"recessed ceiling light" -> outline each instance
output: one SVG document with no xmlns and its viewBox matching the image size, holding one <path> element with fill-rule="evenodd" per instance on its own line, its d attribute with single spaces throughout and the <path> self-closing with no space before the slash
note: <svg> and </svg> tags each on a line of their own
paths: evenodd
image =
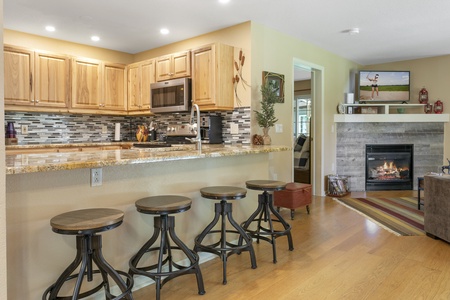
<svg viewBox="0 0 450 300">
<path fill-rule="evenodd" d="M 54 32 L 56 30 L 54 26 L 49 26 L 51 25 L 47 26 L 46 25 L 45 29 L 50 32 Z"/>
<path fill-rule="evenodd" d="M 169 29 L 165 28 L 161 28 L 163 29 L 160 29 L 160 33 L 164 35 L 166 35 L 170 33 Z"/>
<path fill-rule="evenodd" d="M 97 36 L 91 36 L 91 40 L 96 42 L 100 40 L 101 39 Z"/>
<path fill-rule="evenodd" d="M 356 28 L 346 29 L 348 30 L 343 30 L 342 33 L 346 33 L 350 35 L 354 35 L 359 34 L 360 30 L 361 29 L 354 27 Z"/>
<path fill-rule="evenodd" d="M 219 3 L 226 4 L 230 2 L 230 0 L 219 0 Z"/>
</svg>

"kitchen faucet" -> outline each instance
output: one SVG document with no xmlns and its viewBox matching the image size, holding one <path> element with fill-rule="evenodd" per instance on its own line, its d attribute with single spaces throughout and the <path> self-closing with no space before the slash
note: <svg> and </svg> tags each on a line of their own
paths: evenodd
<svg viewBox="0 0 450 300">
<path fill-rule="evenodd" d="M 196 138 L 186 138 L 189 140 L 193 143 L 196 143 L 196 150 L 199 150 L 199 153 L 201 153 L 201 145 L 200 126 L 200 122 L 201 122 L 199 106 L 198 105 L 194 103 L 192 106 L 191 110 L 190 123 L 191 127 L 191 131 L 194 131 L 193 127 L 196 126 Z M 195 126 L 194 121 L 194 115 L 195 111 L 197 115 L 197 123 Z"/>
</svg>

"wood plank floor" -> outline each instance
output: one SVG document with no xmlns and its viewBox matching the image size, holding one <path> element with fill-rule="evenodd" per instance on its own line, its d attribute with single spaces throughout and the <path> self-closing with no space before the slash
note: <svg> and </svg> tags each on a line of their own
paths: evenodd
<svg viewBox="0 0 450 300">
<path fill-rule="evenodd" d="M 328 197 L 314 197 L 309 216 L 303 208 L 297 210 L 294 221 L 290 221 L 289 210 L 284 209 L 280 212 L 293 226 L 294 251 L 289 251 L 286 237 L 277 238 L 278 263 L 273 265 L 271 245 L 265 241 L 254 245 L 258 265 L 257 269 L 251 269 L 248 253 L 228 257 L 228 285 L 222 285 L 222 263 L 218 258 L 201 264 L 206 294 L 201 296 L 197 294 L 195 275 L 182 276 L 166 283 L 161 292 L 161 299 L 167 300 L 194 299 L 202 300 L 215 299 L 378 299 L 450 299 L 450 244 L 424 236 L 418 237 L 400 237 L 390 233 Z M 368 196 L 416 196 L 417 191 L 385 191 L 383 192 L 366 192 Z M 133 293 L 136 300 L 155 299 L 154 284 Z M 352 193 L 353 197 L 364 196 L 366 193 Z"/>
</svg>

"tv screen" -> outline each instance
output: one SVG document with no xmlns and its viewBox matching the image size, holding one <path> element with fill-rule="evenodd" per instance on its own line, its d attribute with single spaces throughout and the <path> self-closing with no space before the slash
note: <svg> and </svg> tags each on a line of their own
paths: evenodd
<svg viewBox="0 0 450 300">
<path fill-rule="evenodd" d="M 359 102 L 384 101 L 408 102 L 410 99 L 410 71 L 359 71 Z"/>
</svg>

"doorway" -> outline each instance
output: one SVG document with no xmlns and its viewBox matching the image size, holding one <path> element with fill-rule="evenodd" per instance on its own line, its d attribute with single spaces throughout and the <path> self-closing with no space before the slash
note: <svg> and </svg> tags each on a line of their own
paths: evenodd
<svg viewBox="0 0 450 300">
<path fill-rule="evenodd" d="M 310 69 L 302 66 L 294 66 L 294 90 L 293 113 L 293 123 L 294 157 L 294 182 L 311 184 L 311 119 L 312 104 L 311 79 L 312 78 Z"/>
</svg>

